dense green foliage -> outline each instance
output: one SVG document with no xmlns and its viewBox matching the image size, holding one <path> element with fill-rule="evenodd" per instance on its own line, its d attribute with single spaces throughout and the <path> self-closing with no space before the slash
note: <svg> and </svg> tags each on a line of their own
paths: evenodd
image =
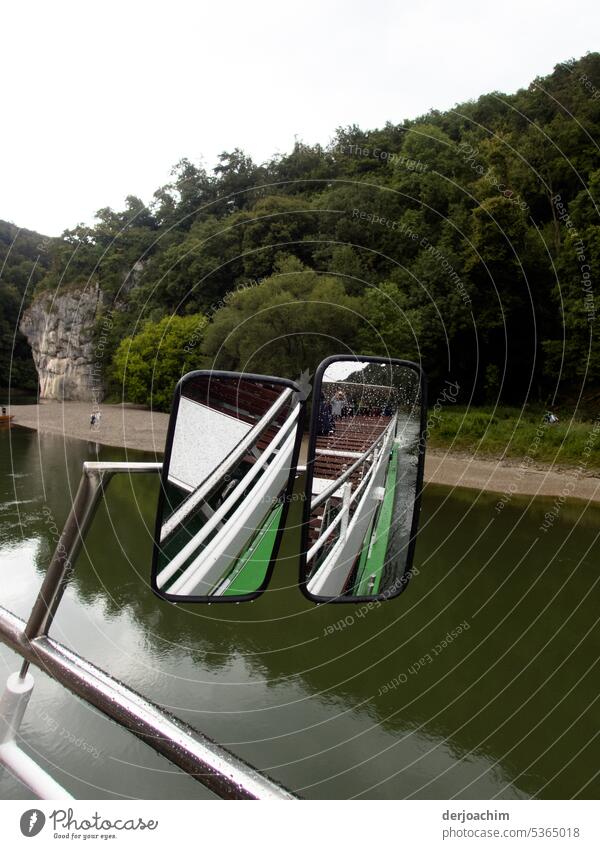
<svg viewBox="0 0 600 849">
<path fill-rule="evenodd" d="M 157 323 L 149 321 L 132 337 L 128 337 L 121 341 L 114 355 L 111 374 L 113 391 L 122 393 L 130 402 L 150 405 L 159 410 L 169 410 L 175 385 L 184 374 L 199 366 L 198 347 L 202 340 L 207 321 L 203 315 L 181 317 L 177 316 L 166 317 Z"/>
<path fill-rule="evenodd" d="M 158 190 L 150 207 L 130 196 L 123 212 L 100 210 L 96 227 L 77 227 L 53 248 L 51 268 L 41 286 L 83 286 L 96 279 L 115 307 L 111 349 L 147 321 L 156 322 L 166 316 L 206 315 L 209 321 L 202 352 L 215 367 L 246 368 L 296 377 L 325 354 L 349 350 L 402 356 L 421 361 L 430 377 L 434 396 L 446 378 L 459 383 L 461 402 L 545 403 L 556 395 L 575 397 L 600 383 L 600 351 L 592 335 L 596 308 L 594 289 L 600 268 L 600 224 L 596 205 L 600 176 L 600 53 L 557 66 L 552 74 L 511 95 L 493 93 L 452 109 L 368 132 L 354 126 L 338 130 L 328 146 L 296 144 L 293 152 L 257 166 L 240 150 L 224 153 L 212 174 L 184 159 L 174 169 L 172 183 Z M 130 400 L 143 400 L 149 381 L 136 373 L 122 383 Z M 163 373 L 170 382 L 179 374 L 179 361 Z M 125 366 L 123 345 L 114 361 L 117 372 Z"/>
<path fill-rule="evenodd" d="M 23 308 L 27 305 L 31 298 L 36 285 L 44 275 L 47 263 L 46 254 L 50 241 L 37 233 L 19 228 L 8 222 L 0 221 L 0 387 L 5 388 L 9 386 L 34 391 L 38 383 L 30 351 L 25 338 L 18 330 L 18 325 Z"/>
<path fill-rule="evenodd" d="M 344 353 L 355 349 L 357 334 L 362 321 L 360 299 L 347 294 L 344 285 L 337 277 L 320 274 L 305 266 L 295 257 L 286 257 L 277 264 L 275 273 L 256 285 L 236 291 L 227 300 L 227 304 L 217 311 L 207 332 L 204 347 L 212 368 L 239 369 L 245 371 L 299 376 L 299 364 L 313 372 L 320 361 L 331 352 L 333 342 L 337 351 Z"/>
</svg>

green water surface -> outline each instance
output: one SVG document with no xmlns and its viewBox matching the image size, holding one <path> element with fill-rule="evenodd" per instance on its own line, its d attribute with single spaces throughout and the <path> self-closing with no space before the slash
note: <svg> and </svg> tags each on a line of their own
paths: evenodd
<svg viewBox="0 0 600 849">
<path fill-rule="evenodd" d="M 311 605 L 295 586 L 298 565 L 291 553 L 297 528 L 288 530 L 271 589 L 254 603 L 223 605 L 171 605 L 156 598 L 149 589 L 151 542 L 157 486 L 155 477 L 119 477 L 110 484 L 107 501 L 98 513 L 52 629 L 52 636 L 139 690 L 303 796 L 315 798 L 570 798 L 599 797 L 599 555 L 600 507 L 575 501 L 565 504 L 548 532 L 540 529 L 553 500 L 514 497 L 499 511 L 497 495 L 437 486 L 426 486 L 413 580 L 397 601 L 367 605 Z M 22 729 L 25 748 L 76 796 L 90 798 L 191 798 L 208 796 L 208 791 L 35 669 L 36 685 Z M 65 520 L 84 459 L 125 459 L 125 451 L 14 428 L 0 432 L 0 604 L 26 617 L 50 557 L 56 530 Z M 30 795 L 15 780 L 0 771 L 0 798 L 25 798 Z M 3 678 L 20 666 L 16 654 L 0 645 L 0 673 Z M 155 458 L 129 451 L 131 460 Z M 292 503 L 292 525 L 301 504 Z"/>
</svg>

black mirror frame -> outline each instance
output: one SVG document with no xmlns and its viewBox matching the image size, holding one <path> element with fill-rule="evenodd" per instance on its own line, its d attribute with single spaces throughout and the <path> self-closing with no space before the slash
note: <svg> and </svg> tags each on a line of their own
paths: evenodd
<svg viewBox="0 0 600 849">
<path fill-rule="evenodd" d="M 152 592 L 162 600 L 177 604 L 197 603 L 214 604 L 222 603 L 229 604 L 251 601 L 262 595 L 268 587 L 278 555 L 282 536 L 287 520 L 292 492 L 297 471 L 298 460 L 303 434 L 306 403 L 300 387 L 291 380 L 273 376 L 239 372 L 208 370 L 195 370 L 184 375 L 178 382 L 174 392 L 167 433 L 154 530 L 153 551 L 150 583 Z M 170 460 L 177 415 L 183 387 L 188 380 L 201 377 L 241 379 L 256 382 L 267 382 L 290 388 L 297 393 L 300 407 L 298 417 L 296 438 L 293 450 L 289 476 L 285 492 L 281 520 L 276 536 L 269 564 L 261 587 L 255 592 L 238 596 L 180 596 L 163 592 L 156 584 L 160 546 L 159 542 L 163 507 L 165 498 L 165 487 Z"/>
<path fill-rule="evenodd" d="M 303 516 L 301 534 L 301 547 L 299 563 L 299 586 L 304 596 L 314 604 L 351 604 L 390 600 L 398 597 L 406 588 L 410 580 L 420 513 L 423 484 L 427 423 L 427 380 L 425 372 L 419 364 L 407 360 L 385 357 L 350 355 L 329 356 L 320 363 L 316 371 L 312 395 L 313 402 L 311 414 L 305 479 Z M 318 412 L 318 405 L 316 401 L 320 396 L 323 376 L 328 366 L 339 361 L 379 363 L 402 366 L 413 370 L 418 374 L 421 397 L 421 409 L 415 503 L 405 570 L 400 581 L 401 587 L 392 594 L 381 593 L 374 596 L 343 596 L 319 599 L 308 591 L 306 577 L 306 556 L 308 544 L 308 534 L 312 500 L 311 496 L 314 472 L 314 460 L 317 434 Z"/>
</svg>

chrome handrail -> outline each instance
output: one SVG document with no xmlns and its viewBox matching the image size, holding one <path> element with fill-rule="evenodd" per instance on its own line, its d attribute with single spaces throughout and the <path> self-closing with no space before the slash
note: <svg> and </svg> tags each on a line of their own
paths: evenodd
<svg viewBox="0 0 600 849">
<path fill-rule="evenodd" d="M 159 473 L 162 469 L 162 463 L 92 462 L 84 462 L 81 480 L 70 512 L 61 534 L 35 603 L 26 625 L 26 636 L 30 639 L 47 633 L 65 588 L 66 579 L 81 548 L 84 536 L 94 515 L 105 488 L 114 474 L 125 472 L 129 474 L 144 473 Z M 21 671 L 22 677 L 27 671 L 27 661 Z"/>
<path fill-rule="evenodd" d="M 114 474 L 159 473 L 163 463 L 132 463 L 86 462 L 77 493 L 27 623 L 0 605 L 0 640 L 25 659 L 19 676 L 25 692 L 29 678 L 28 667 L 33 664 L 71 691 L 134 734 L 145 743 L 220 797 L 238 799 L 293 799 L 293 795 L 274 781 L 174 716 L 51 638 L 48 633 L 87 530 L 108 483 Z M 18 760 L 19 776 L 34 792 L 39 792 L 40 767 L 23 752 Z M 0 763 L 16 772 L 15 746 L 11 744 L 10 757 L 4 757 L 0 747 Z M 0 713 L 0 720 L 10 724 L 12 718 Z M 7 688 L 8 696 L 14 695 L 15 688 Z"/>
<path fill-rule="evenodd" d="M 30 641 L 26 636 L 26 622 L 0 606 L 0 640 L 37 666 L 73 693 L 131 732 L 142 741 L 222 798 L 249 799 L 286 799 L 295 798 L 290 793 L 243 761 L 132 689 L 118 681 L 102 670 L 47 636 L 40 636 Z"/>
</svg>

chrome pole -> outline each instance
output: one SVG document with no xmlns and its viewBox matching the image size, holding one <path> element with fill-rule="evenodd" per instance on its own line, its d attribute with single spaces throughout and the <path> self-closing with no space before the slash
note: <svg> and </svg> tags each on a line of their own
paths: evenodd
<svg viewBox="0 0 600 849">
<path fill-rule="evenodd" d="M 113 475 L 120 472 L 135 473 L 160 473 L 163 463 L 91 462 L 84 462 L 81 480 L 70 512 L 66 521 L 27 623 L 24 635 L 29 639 L 33 639 L 43 634 L 47 634 L 67 584 L 74 563 L 82 546 L 84 537 L 92 520 L 100 500 Z M 27 660 L 23 663 L 20 673 L 21 678 L 25 677 L 29 664 Z"/>
<path fill-rule="evenodd" d="M 25 633 L 27 623 L 0 606 L 0 640 L 75 694 L 126 729 L 221 798 L 236 799 L 271 799 L 288 800 L 296 797 L 278 784 L 188 725 L 46 635 L 30 640 Z"/>
</svg>

